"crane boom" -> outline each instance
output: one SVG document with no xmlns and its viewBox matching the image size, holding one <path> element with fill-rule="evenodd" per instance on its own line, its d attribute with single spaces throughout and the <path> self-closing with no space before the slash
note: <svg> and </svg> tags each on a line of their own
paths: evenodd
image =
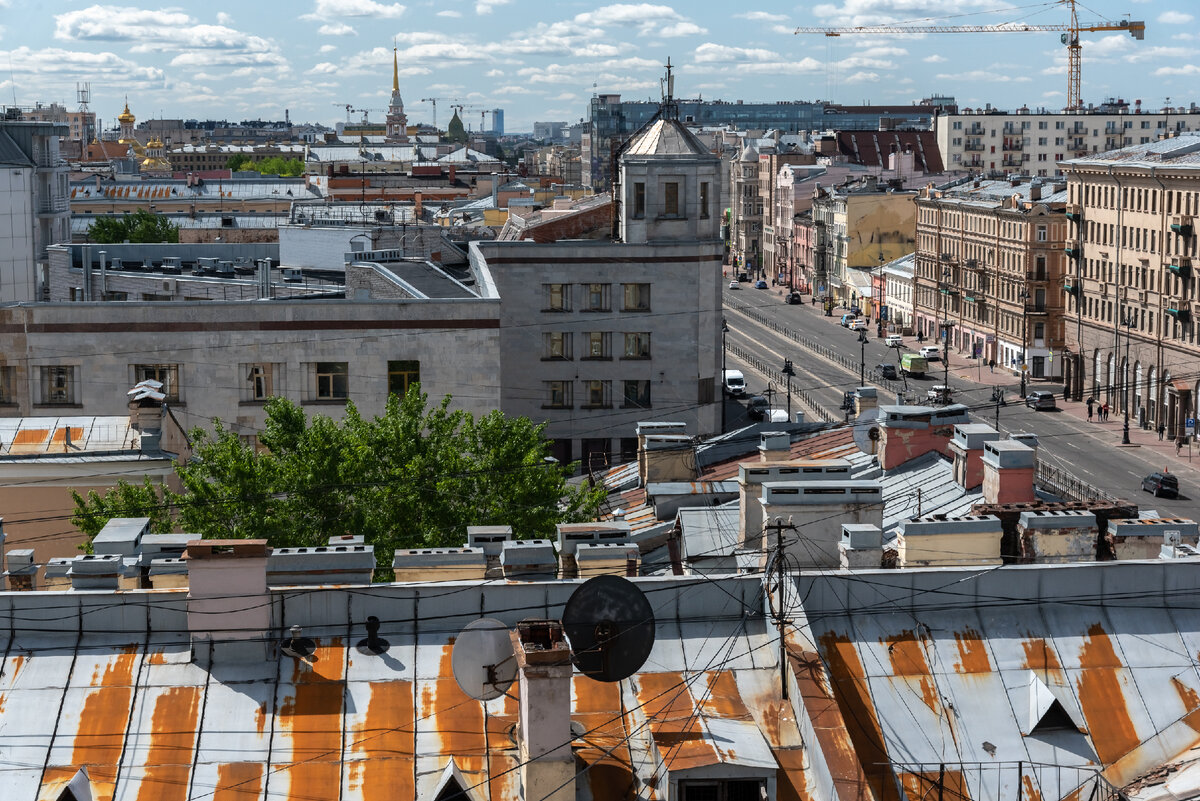
<svg viewBox="0 0 1200 801">
<path fill-rule="evenodd" d="M 795 34 L 820 34 L 831 37 L 853 34 L 894 35 L 913 34 L 964 33 L 989 33 L 1064 32 L 1062 39 L 1068 50 L 1068 75 L 1067 110 L 1077 110 L 1082 107 L 1081 96 L 1081 44 L 1078 35 L 1083 32 L 1114 31 L 1127 31 L 1135 39 L 1144 40 L 1145 21 L 1123 20 L 1104 20 L 1080 24 L 1077 17 L 1076 0 L 1057 0 L 1057 4 L 1069 6 L 1071 21 L 1067 24 L 1034 25 L 1023 23 L 1009 23 L 997 25 L 949 25 L 919 26 L 906 24 L 841 27 L 800 27 L 795 30 Z"/>
</svg>

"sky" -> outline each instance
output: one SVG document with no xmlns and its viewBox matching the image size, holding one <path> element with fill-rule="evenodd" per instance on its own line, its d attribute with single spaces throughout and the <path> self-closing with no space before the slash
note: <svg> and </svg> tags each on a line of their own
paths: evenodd
<svg viewBox="0 0 1200 801">
<path fill-rule="evenodd" d="M 492 125 L 481 109 L 504 108 L 506 132 L 531 131 L 534 121 L 579 121 L 594 93 L 616 93 L 627 99 L 657 99 L 666 58 L 676 67 L 676 95 L 731 101 L 823 100 L 852 104 L 904 104 L 935 94 L 953 95 L 963 107 L 1062 107 L 1066 96 L 1066 53 L 1057 33 L 820 36 L 794 34 L 796 26 L 842 26 L 918 21 L 929 25 L 1060 24 L 1068 21 L 1066 8 L 1056 3 L 992 0 L 841 0 L 803 4 L 765 3 L 750 11 L 739 2 L 612 3 L 533 0 L 311 0 L 102 5 L 50 0 L 0 0 L 0 104 L 64 103 L 75 108 L 77 82 L 90 82 L 93 112 L 110 128 L 127 97 L 139 118 L 283 119 L 331 124 L 346 118 L 345 105 L 368 109 L 371 120 L 381 120 L 390 94 L 393 45 L 398 49 L 401 91 L 410 123 L 434 121 L 430 98 L 437 98 L 438 124 L 444 128 L 454 101 L 468 106 L 463 120 L 472 128 Z M 1080 7 L 1080 21 L 1128 18 L 1147 22 L 1144 42 L 1118 32 L 1084 34 L 1082 92 L 1085 103 L 1118 96 L 1154 108 L 1191 104 L 1200 75 L 1200 4 L 1193 0 L 1090 0 Z"/>
</svg>

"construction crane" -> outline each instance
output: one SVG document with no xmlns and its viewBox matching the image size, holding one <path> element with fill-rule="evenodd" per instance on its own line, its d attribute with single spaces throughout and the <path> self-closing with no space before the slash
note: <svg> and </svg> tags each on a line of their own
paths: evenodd
<svg viewBox="0 0 1200 801">
<path fill-rule="evenodd" d="M 1122 20 L 1114 21 L 1097 21 L 1079 24 L 1075 0 L 1055 0 L 1051 5 L 1066 5 L 1070 10 L 1070 24 L 1033 25 L 1024 23 L 1008 23 L 997 25 L 968 25 L 918 26 L 906 24 L 860 26 L 854 27 L 801 27 L 796 29 L 795 34 L 822 34 L 829 37 L 836 37 L 849 34 L 863 34 L 886 35 L 938 33 L 1006 33 L 1062 31 L 1061 41 L 1068 48 L 1067 97 L 1066 109 L 1072 111 L 1082 109 L 1081 92 L 1081 51 L 1080 32 L 1127 31 L 1137 40 L 1144 40 L 1145 21 Z"/>
<path fill-rule="evenodd" d="M 346 112 L 346 124 L 352 124 L 353 122 L 351 115 L 357 113 L 362 113 L 361 124 L 365 125 L 369 123 L 368 112 L 386 112 L 386 109 L 370 108 L 358 108 L 354 107 L 350 104 L 333 103 L 335 106 L 344 108 Z"/>
<path fill-rule="evenodd" d="M 438 102 L 457 102 L 459 98 L 423 98 L 418 102 L 429 102 L 432 106 L 433 125 L 436 130 L 437 127 L 436 118 L 437 110 L 436 112 Z"/>
</svg>

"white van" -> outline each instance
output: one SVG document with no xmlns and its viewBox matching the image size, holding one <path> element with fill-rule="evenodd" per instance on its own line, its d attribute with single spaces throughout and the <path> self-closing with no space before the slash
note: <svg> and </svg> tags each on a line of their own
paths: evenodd
<svg viewBox="0 0 1200 801">
<path fill-rule="evenodd" d="M 735 397 L 739 397 L 745 394 L 746 387 L 744 377 L 742 372 L 738 370 L 727 370 L 723 370 L 723 387 L 726 394 Z"/>
<path fill-rule="evenodd" d="M 885 339 L 885 346 L 889 348 L 894 347 L 898 347 L 903 345 L 903 337 L 899 334 L 888 334 Z"/>
</svg>

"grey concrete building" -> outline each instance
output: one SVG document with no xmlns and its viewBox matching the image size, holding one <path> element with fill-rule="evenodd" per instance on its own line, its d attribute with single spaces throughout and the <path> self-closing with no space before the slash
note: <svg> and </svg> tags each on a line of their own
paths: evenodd
<svg viewBox="0 0 1200 801">
<path fill-rule="evenodd" d="M 719 160 L 676 119 L 669 98 L 661 115 L 637 132 L 624 147 L 614 193 L 619 207 L 617 228 L 622 241 L 472 242 L 471 265 L 494 281 L 501 302 L 501 408 L 507 413 L 545 422 L 560 461 L 582 459 L 586 466 L 599 467 L 616 455 L 628 456 L 636 450 L 635 423 L 650 416 L 685 422 L 690 433 L 710 433 L 718 430 L 721 307 L 720 274 L 723 247 L 720 237 L 720 217 L 714 203 L 721 179 Z"/>
<path fill-rule="evenodd" d="M 0 301 L 31 301 L 39 298 L 38 265 L 44 263 L 47 245 L 70 239 L 70 210 L 68 198 L 68 169 L 59 152 L 60 139 L 68 134 L 68 125 L 54 122 L 25 122 L 3 118 L 0 122 L 0 189 Z"/>
</svg>

